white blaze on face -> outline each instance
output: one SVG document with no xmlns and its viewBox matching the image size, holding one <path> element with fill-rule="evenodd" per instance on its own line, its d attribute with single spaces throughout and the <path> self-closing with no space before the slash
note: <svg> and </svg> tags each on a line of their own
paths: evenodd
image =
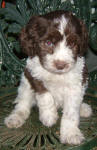
<svg viewBox="0 0 97 150">
<path fill-rule="evenodd" d="M 67 23 L 67 20 L 64 16 L 63 14 L 62 16 L 59 20 L 59 18 L 54 20 L 54 23 L 59 23 L 58 30 L 61 34 L 62 35 L 64 35 L 64 31 L 66 27 Z"/>
<path fill-rule="evenodd" d="M 74 62 L 72 50 L 67 46 L 66 42 L 66 38 L 64 36 L 64 39 L 60 42 L 58 44 L 55 49 L 54 58 L 57 60 L 64 61 L 68 63 L 73 63 Z"/>
<path fill-rule="evenodd" d="M 60 21 L 59 30 L 59 32 L 63 35 L 64 35 L 64 31 L 66 27 L 67 23 L 67 21 L 65 17 L 63 15 Z"/>
</svg>

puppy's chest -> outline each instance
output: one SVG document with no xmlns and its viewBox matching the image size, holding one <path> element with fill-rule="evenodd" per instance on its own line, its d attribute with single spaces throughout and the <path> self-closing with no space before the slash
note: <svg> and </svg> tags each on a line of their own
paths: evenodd
<svg viewBox="0 0 97 150">
<path fill-rule="evenodd" d="M 51 77 L 48 78 L 43 80 L 43 82 L 46 88 L 50 90 L 51 89 L 52 90 L 56 90 L 60 88 L 64 88 L 66 86 L 65 83 L 66 85 L 65 79 L 61 79 L 56 77 L 52 77 L 50 78 Z"/>
<path fill-rule="evenodd" d="M 56 93 L 60 93 L 62 96 L 63 92 L 64 94 L 66 89 L 67 92 L 67 90 L 72 89 L 75 84 L 76 86 L 80 84 L 81 84 L 82 80 L 82 75 L 78 73 L 71 72 L 66 74 L 60 75 L 54 75 L 44 76 L 46 77 L 42 80 L 44 85 L 50 92 L 58 94 Z"/>
<path fill-rule="evenodd" d="M 61 91 L 60 95 L 61 94 L 64 93 L 64 89 L 71 84 L 69 82 L 68 83 L 69 79 L 67 81 L 67 76 L 66 78 L 63 74 L 62 76 L 60 75 L 58 76 L 48 76 L 47 78 L 43 79 L 44 86 L 52 93 L 56 93 L 56 94 L 60 92 Z"/>
<path fill-rule="evenodd" d="M 61 107 L 62 107 L 64 98 L 65 91 L 66 83 L 64 78 L 60 78 L 59 76 L 59 78 L 54 76 L 52 79 L 52 77 L 50 78 L 46 78 L 48 79 L 44 80 L 44 85 L 51 94 L 53 97 L 55 101 L 56 105 L 58 108 Z"/>
</svg>

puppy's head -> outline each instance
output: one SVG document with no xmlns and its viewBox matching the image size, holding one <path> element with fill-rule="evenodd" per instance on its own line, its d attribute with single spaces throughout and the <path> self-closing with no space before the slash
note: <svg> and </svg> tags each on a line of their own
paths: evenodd
<svg viewBox="0 0 97 150">
<path fill-rule="evenodd" d="M 32 17 L 29 22 L 22 30 L 20 36 L 21 45 L 24 52 L 29 56 L 33 58 L 33 57 L 38 56 L 41 63 L 44 68 L 53 73 L 57 73 L 59 74 L 67 72 L 73 68 L 76 62 L 78 57 L 82 57 L 86 51 L 87 49 L 87 32 L 84 23 L 78 19 L 69 12 L 61 11 L 55 11 L 42 16 L 32 16 Z"/>
</svg>

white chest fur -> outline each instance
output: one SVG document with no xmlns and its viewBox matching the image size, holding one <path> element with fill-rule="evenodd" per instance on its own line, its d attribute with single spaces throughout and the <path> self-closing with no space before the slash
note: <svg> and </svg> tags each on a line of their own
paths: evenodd
<svg viewBox="0 0 97 150">
<path fill-rule="evenodd" d="M 34 78 L 39 80 L 43 82 L 44 85 L 47 89 L 52 95 L 54 97 L 55 101 L 56 102 L 58 106 L 63 104 L 63 99 L 66 97 L 64 97 L 66 92 L 69 91 L 76 86 L 76 85 L 80 87 L 82 82 L 82 73 L 84 65 L 85 61 L 84 63 L 84 58 L 82 57 L 83 58 L 78 58 L 78 59 L 73 69 L 67 73 L 66 73 L 59 75 L 51 73 L 44 69 L 40 63 L 39 59 L 37 58 L 39 57 L 35 57 L 32 59 L 28 59 L 27 62 L 27 67 L 29 70 L 31 74 Z"/>
</svg>

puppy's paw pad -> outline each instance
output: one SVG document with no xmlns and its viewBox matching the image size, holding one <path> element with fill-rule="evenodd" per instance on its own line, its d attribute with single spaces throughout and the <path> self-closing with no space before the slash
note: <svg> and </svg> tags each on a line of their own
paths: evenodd
<svg viewBox="0 0 97 150">
<path fill-rule="evenodd" d="M 9 116 L 5 118 L 4 122 L 7 127 L 10 128 L 16 128 L 20 127 L 24 124 L 24 120 L 18 115 L 16 114 L 13 114 L 9 115 Z"/>
<path fill-rule="evenodd" d="M 58 118 L 58 116 L 57 112 L 55 113 L 53 113 L 49 111 L 50 112 L 45 112 L 41 114 L 40 115 L 40 120 L 43 124 L 44 125 L 48 127 L 50 127 L 55 124 Z"/>
<path fill-rule="evenodd" d="M 76 129 L 71 130 L 68 132 L 60 135 L 60 139 L 61 143 L 65 143 L 63 144 L 67 143 L 71 145 L 77 145 L 81 144 L 84 139 L 85 139 L 83 135 L 78 128 Z"/>
<path fill-rule="evenodd" d="M 80 110 L 80 116 L 83 117 L 90 117 L 92 114 L 92 110 L 91 106 L 85 103 L 82 103 Z"/>
</svg>

